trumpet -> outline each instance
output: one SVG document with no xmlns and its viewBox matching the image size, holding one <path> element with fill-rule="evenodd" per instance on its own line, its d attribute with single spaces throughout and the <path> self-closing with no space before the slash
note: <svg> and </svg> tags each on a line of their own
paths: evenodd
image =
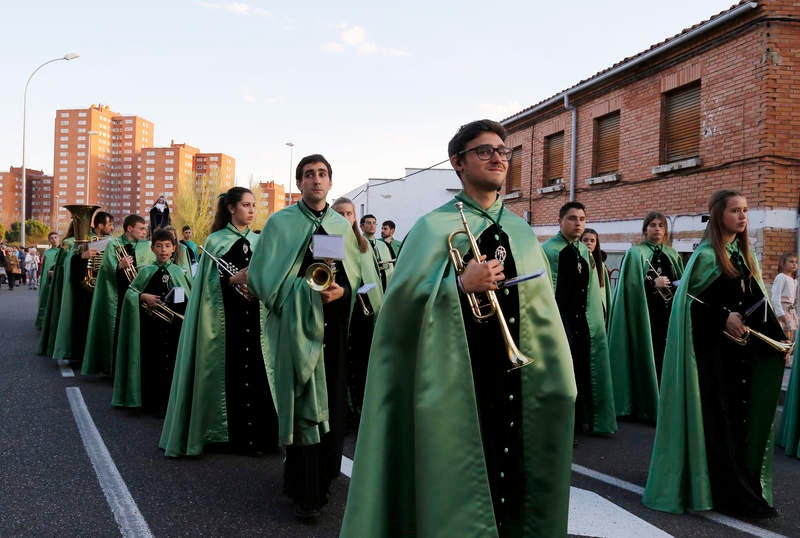
<svg viewBox="0 0 800 538">
<path fill-rule="evenodd" d="M 214 255 L 209 252 L 202 246 L 198 245 L 203 254 L 208 256 L 216 265 L 220 274 L 226 274 L 229 276 L 233 276 L 241 270 L 228 261 Z M 254 301 L 255 297 L 250 294 L 246 286 L 247 285 L 237 284 L 232 287 L 244 298 L 249 301 Z"/>
<path fill-rule="evenodd" d="M 115 256 L 117 260 L 118 264 L 122 261 L 125 256 L 128 256 L 128 254 L 124 247 L 118 243 L 115 243 L 113 247 Z M 138 274 L 138 268 L 134 265 L 130 265 L 123 270 L 126 277 L 129 283 L 133 281 Z"/>
<path fill-rule="evenodd" d="M 145 303 L 140 303 L 145 312 L 149 315 L 170 324 L 174 323 L 176 319 L 184 320 L 184 316 L 171 308 L 161 301 L 154 306 L 151 306 Z M 142 291 L 135 288 L 133 288 L 135 292 L 141 295 Z"/>
<path fill-rule="evenodd" d="M 395 264 L 396 260 L 396 258 L 393 259 L 384 261 L 378 261 L 377 264 L 379 268 L 380 269 L 384 270 L 388 268 L 390 266 Z"/>
<path fill-rule="evenodd" d="M 489 290 L 485 292 L 486 301 L 482 302 L 476 293 L 466 293 L 472 311 L 473 317 L 477 320 L 484 320 L 493 316 L 497 318 L 501 331 L 509 361 L 512 365 L 510 371 L 533 363 L 533 360 L 523 355 L 514 342 L 498 300 L 494 291 Z M 463 211 L 463 202 L 456 202 L 455 206 L 459 212 L 464 229 L 453 232 L 449 235 L 447 241 L 450 259 L 458 276 L 464 272 L 466 264 L 458 249 L 453 246 L 452 242 L 454 237 L 460 234 L 465 234 L 469 241 L 471 250 L 475 260 L 479 260 L 482 256 L 474 236 L 470 230 Z"/>
<path fill-rule="evenodd" d="M 329 288 L 334 281 L 336 270 L 335 264 L 332 263 L 332 260 L 324 260 L 326 261 L 312 263 L 307 269 L 304 276 L 305 280 L 311 289 L 315 291 L 323 291 Z"/>
<path fill-rule="evenodd" d="M 660 287 L 662 288 L 656 286 L 655 289 L 656 293 L 662 298 L 665 303 L 671 303 L 673 299 L 674 295 L 671 286 L 667 287 Z M 654 277 L 648 274 L 645 277 L 645 278 L 654 282 L 655 284 L 655 279 L 663 276 L 654 267 L 649 259 L 646 259 L 647 263 L 651 271 L 656 275 Z"/>
<path fill-rule="evenodd" d="M 760 332 L 745 325 L 745 332 L 743 337 L 736 337 L 723 329 L 723 335 L 740 346 L 744 346 L 748 344 L 750 335 L 765 343 L 777 351 L 787 354 L 791 354 L 795 348 L 796 341 L 788 342 L 782 342 L 774 339 Z M 699 298 L 687 293 L 688 297 L 702 304 L 707 304 Z M 755 304 L 764 303 L 763 300 Z"/>
<path fill-rule="evenodd" d="M 745 326 L 745 333 L 743 337 L 737 337 L 723 330 L 723 334 L 731 340 L 741 346 L 747 345 L 750 335 L 762 341 L 777 351 L 787 354 L 791 354 L 793 351 L 795 346 L 795 342 L 782 342 L 771 338 L 766 335 L 747 326 Z"/>
</svg>

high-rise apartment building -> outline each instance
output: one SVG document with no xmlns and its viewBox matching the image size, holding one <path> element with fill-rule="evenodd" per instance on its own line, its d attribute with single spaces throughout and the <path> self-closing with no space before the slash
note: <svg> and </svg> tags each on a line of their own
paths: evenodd
<svg viewBox="0 0 800 538">
<path fill-rule="evenodd" d="M 256 200 L 257 204 L 262 205 L 266 207 L 270 216 L 286 206 L 286 196 L 284 186 L 273 181 L 263 181 L 258 183 L 258 190 L 255 194 L 257 198 Z"/>
<path fill-rule="evenodd" d="M 58 222 L 67 223 L 70 215 L 60 207 L 67 204 L 97 204 L 120 220 L 130 213 L 138 213 L 147 219 L 151 208 L 160 194 L 164 195 L 173 211 L 177 209 L 174 199 L 179 179 L 185 175 L 196 179 L 218 167 L 224 189 L 234 185 L 235 177 L 235 158 L 221 153 L 201 153 L 199 149 L 185 144 L 172 143 L 169 147 L 154 147 L 154 127 L 152 122 L 134 115 L 123 115 L 111 110 L 108 105 L 92 105 L 87 109 L 56 110 L 53 181 L 49 186 L 44 181 L 35 190 L 37 196 L 33 201 L 31 217 L 53 226 Z"/>
<path fill-rule="evenodd" d="M 21 189 L 22 167 L 10 167 L 8 172 L 0 172 L 0 222 L 8 227 L 13 222 L 18 222 L 21 217 Z M 53 177 L 44 174 L 42 170 L 33 170 L 28 167 L 26 175 L 26 220 L 39 217 L 45 209 L 50 212 L 51 201 L 49 196 L 45 199 L 41 193 L 52 189 Z"/>
</svg>

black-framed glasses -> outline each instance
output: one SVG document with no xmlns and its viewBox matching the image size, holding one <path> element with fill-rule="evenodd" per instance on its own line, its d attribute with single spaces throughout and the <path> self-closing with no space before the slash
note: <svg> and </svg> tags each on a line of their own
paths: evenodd
<svg viewBox="0 0 800 538">
<path fill-rule="evenodd" d="M 478 159 L 486 161 L 491 159 L 493 153 L 496 152 L 501 159 L 505 161 L 509 161 L 514 150 L 506 146 L 502 146 L 494 147 L 485 143 L 484 145 L 479 145 L 473 148 L 462 150 L 459 154 L 463 155 L 469 152 L 474 152 L 478 158 Z"/>
</svg>

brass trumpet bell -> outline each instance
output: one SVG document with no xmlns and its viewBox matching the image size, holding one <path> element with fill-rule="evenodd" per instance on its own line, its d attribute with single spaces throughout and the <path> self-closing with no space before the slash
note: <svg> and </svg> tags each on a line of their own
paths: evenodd
<svg viewBox="0 0 800 538">
<path fill-rule="evenodd" d="M 750 335 L 760 340 L 774 349 L 785 354 L 791 354 L 793 351 L 795 346 L 795 342 L 782 342 L 771 338 L 764 334 L 749 327 L 745 326 L 745 333 L 743 337 L 737 337 L 732 335 L 726 331 L 722 333 L 738 345 L 745 346 L 748 342 Z"/>
<path fill-rule="evenodd" d="M 327 263 L 321 262 L 315 262 L 308 267 L 305 274 L 305 280 L 311 289 L 315 291 L 323 291 L 330 287 L 334 279 L 334 273 L 332 269 Z"/>
</svg>

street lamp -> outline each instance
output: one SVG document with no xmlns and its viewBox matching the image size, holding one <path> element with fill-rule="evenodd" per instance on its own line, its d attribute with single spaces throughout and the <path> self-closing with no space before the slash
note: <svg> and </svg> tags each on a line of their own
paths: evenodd
<svg viewBox="0 0 800 538">
<path fill-rule="evenodd" d="M 292 181 L 293 173 L 292 175 L 293 169 L 292 171 L 293 165 L 293 151 L 294 143 L 290 142 L 286 142 L 285 145 L 290 147 L 290 161 L 289 174 L 290 172 L 289 181 L 289 193 L 287 206 L 292 204 L 292 196 L 291 198 L 292 190 Z"/>
<path fill-rule="evenodd" d="M 86 173 L 84 185 L 85 187 L 85 201 L 86 205 L 90 205 L 89 198 L 89 191 L 91 174 L 91 170 L 90 166 L 91 164 L 92 136 L 101 134 L 100 132 L 91 130 L 86 133 L 87 134 L 88 142 L 86 165 Z M 99 172 L 98 174 L 98 184 L 99 182 Z"/>
<path fill-rule="evenodd" d="M 26 127 L 27 105 L 27 97 L 29 85 L 34 75 L 43 67 L 48 64 L 58 61 L 64 60 L 68 61 L 80 57 L 75 53 L 68 53 L 61 57 L 52 59 L 43 63 L 36 68 L 27 79 L 24 92 L 23 111 L 22 149 L 22 195 L 21 204 L 22 212 L 20 236 L 20 245 L 24 247 L 25 241 L 26 193 Z"/>
</svg>

